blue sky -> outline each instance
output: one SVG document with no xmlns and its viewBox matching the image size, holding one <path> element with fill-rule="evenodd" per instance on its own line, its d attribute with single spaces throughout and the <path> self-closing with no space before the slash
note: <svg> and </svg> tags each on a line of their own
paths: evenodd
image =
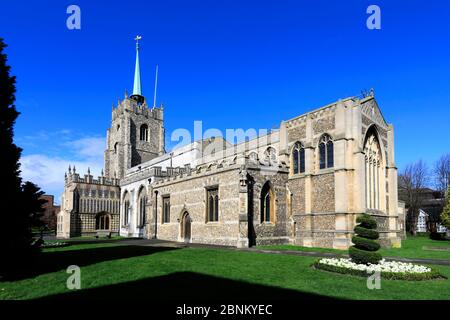
<svg viewBox="0 0 450 320">
<path fill-rule="evenodd" d="M 7 52 L 13 75 L 17 75 L 17 107 L 21 113 L 15 128 L 16 142 L 23 147 L 23 176 L 42 185 L 45 191 L 59 195 L 63 188 L 63 173 L 68 163 L 75 163 L 82 172 L 89 164 L 96 175 L 102 167 L 105 133 L 110 121 L 112 103 L 123 97 L 125 89 L 132 90 L 135 52 L 133 39 L 136 34 L 141 34 L 141 72 L 144 95 L 152 100 L 155 64 L 159 64 L 158 102 L 165 105 L 165 124 L 168 135 L 176 128 L 192 129 L 194 120 L 203 120 L 203 128 L 273 128 L 282 121 L 341 98 L 358 94 L 364 89 L 374 88 L 376 97 L 388 122 L 395 125 L 396 159 L 400 170 L 409 162 L 422 159 L 431 164 L 442 154 L 450 151 L 448 134 L 450 114 L 450 61 L 449 57 L 450 19 L 450 3 L 438 0 L 418 1 L 236 1 L 90 1 L 41 1 L 5 1 L 0 12 L 0 34 L 8 44 Z M 81 30 L 66 29 L 66 7 L 76 3 L 81 9 Z M 381 30 L 366 29 L 367 7 L 373 3 L 381 7 Z"/>
</svg>

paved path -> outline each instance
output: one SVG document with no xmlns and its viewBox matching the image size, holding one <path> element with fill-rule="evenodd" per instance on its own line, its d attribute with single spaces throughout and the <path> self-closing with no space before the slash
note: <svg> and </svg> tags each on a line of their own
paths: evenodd
<svg viewBox="0 0 450 320">
<path fill-rule="evenodd" d="M 308 252 L 293 250 L 285 250 L 261 249 L 257 247 L 247 248 L 239 248 L 228 246 L 211 245 L 201 244 L 194 244 L 192 243 L 188 244 L 177 242 L 154 239 L 127 239 L 123 240 L 116 240 L 117 244 L 126 245 L 153 246 L 160 247 L 185 248 L 187 247 L 198 248 L 224 249 L 231 250 L 251 252 L 270 254 L 278 254 L 302 256 L 331 258 L 336 257 L 348 257 L 348 254 L 341 254 L 322 252 Z M 388 262 L 392 260 L 411 263 L 429 264 L 450 266 L 450 260 L 427 259 L 394 257 L 384 257 Z"/>
</svg>

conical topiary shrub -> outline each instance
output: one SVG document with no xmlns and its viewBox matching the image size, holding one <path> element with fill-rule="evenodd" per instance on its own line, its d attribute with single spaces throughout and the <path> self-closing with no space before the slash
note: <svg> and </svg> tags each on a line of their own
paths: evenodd
<svg viewBox="0 0 450 320">
<path fill-rule="evenodd" d="M 374 240 L 379 239 L 379 233 L 376 231 L 377 225 L 376 221 L 368 214 L 364 214 L 355 219 L 358 224 L 354 229 L 356 235 L 352 237 L 352 242 L 355 244 L 349 248 L 349 254 L 352 261 L 359 264 L 377 264 L 382 258 L 380 254 L 376 252 L 380 247 L 379 243 Z"/>
</svg>

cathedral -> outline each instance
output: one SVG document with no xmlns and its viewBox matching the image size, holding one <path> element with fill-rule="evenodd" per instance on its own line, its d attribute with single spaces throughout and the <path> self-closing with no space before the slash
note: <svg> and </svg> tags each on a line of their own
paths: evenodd
<svg viewBox="0 0 450 320">
<path fill-rule="evenodd" d="M 399 218 L 403 210 L 398 204 L 393 125 L 387 123 L 372 92 L 364 96 L 342 99 L 280 123 L 279 128 L 240 143 L 233 144 L 221 137 L 201 139 L 168 152 L 165 151 L 164 106 L 149 106 L 141 90 L 139 59 L 139 44 L 137 43 L 133 93 L 113 107 L 111 125 L 107 132 L 106 149 L 104 155 L 104 170 L 98 178 L 89 173 L 80 175 L 73 166 L 65 173 L 65 186 L 57 221 L 57 237 L 62 238 L 96 235 L 135 237 L 183 242 L 245 247 L 270 244 L 292 244 L 304 246 L 344 249 L 350 247 L 357 214 L 368 212 L 377 220 L 381 245 L 400 247 L 402 230 Z"/>
</svg>

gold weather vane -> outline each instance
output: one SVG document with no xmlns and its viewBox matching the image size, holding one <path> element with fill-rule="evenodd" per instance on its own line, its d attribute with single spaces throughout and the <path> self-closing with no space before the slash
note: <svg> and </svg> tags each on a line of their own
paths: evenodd
<svg viewBox="0 0 450 320">
<path fill-rule="evenodd" d="M 138 42 L 141 38 L 142 40 L 142 36 L 137 35 L 134 39 L 134 40 Z"/>
</svg>

